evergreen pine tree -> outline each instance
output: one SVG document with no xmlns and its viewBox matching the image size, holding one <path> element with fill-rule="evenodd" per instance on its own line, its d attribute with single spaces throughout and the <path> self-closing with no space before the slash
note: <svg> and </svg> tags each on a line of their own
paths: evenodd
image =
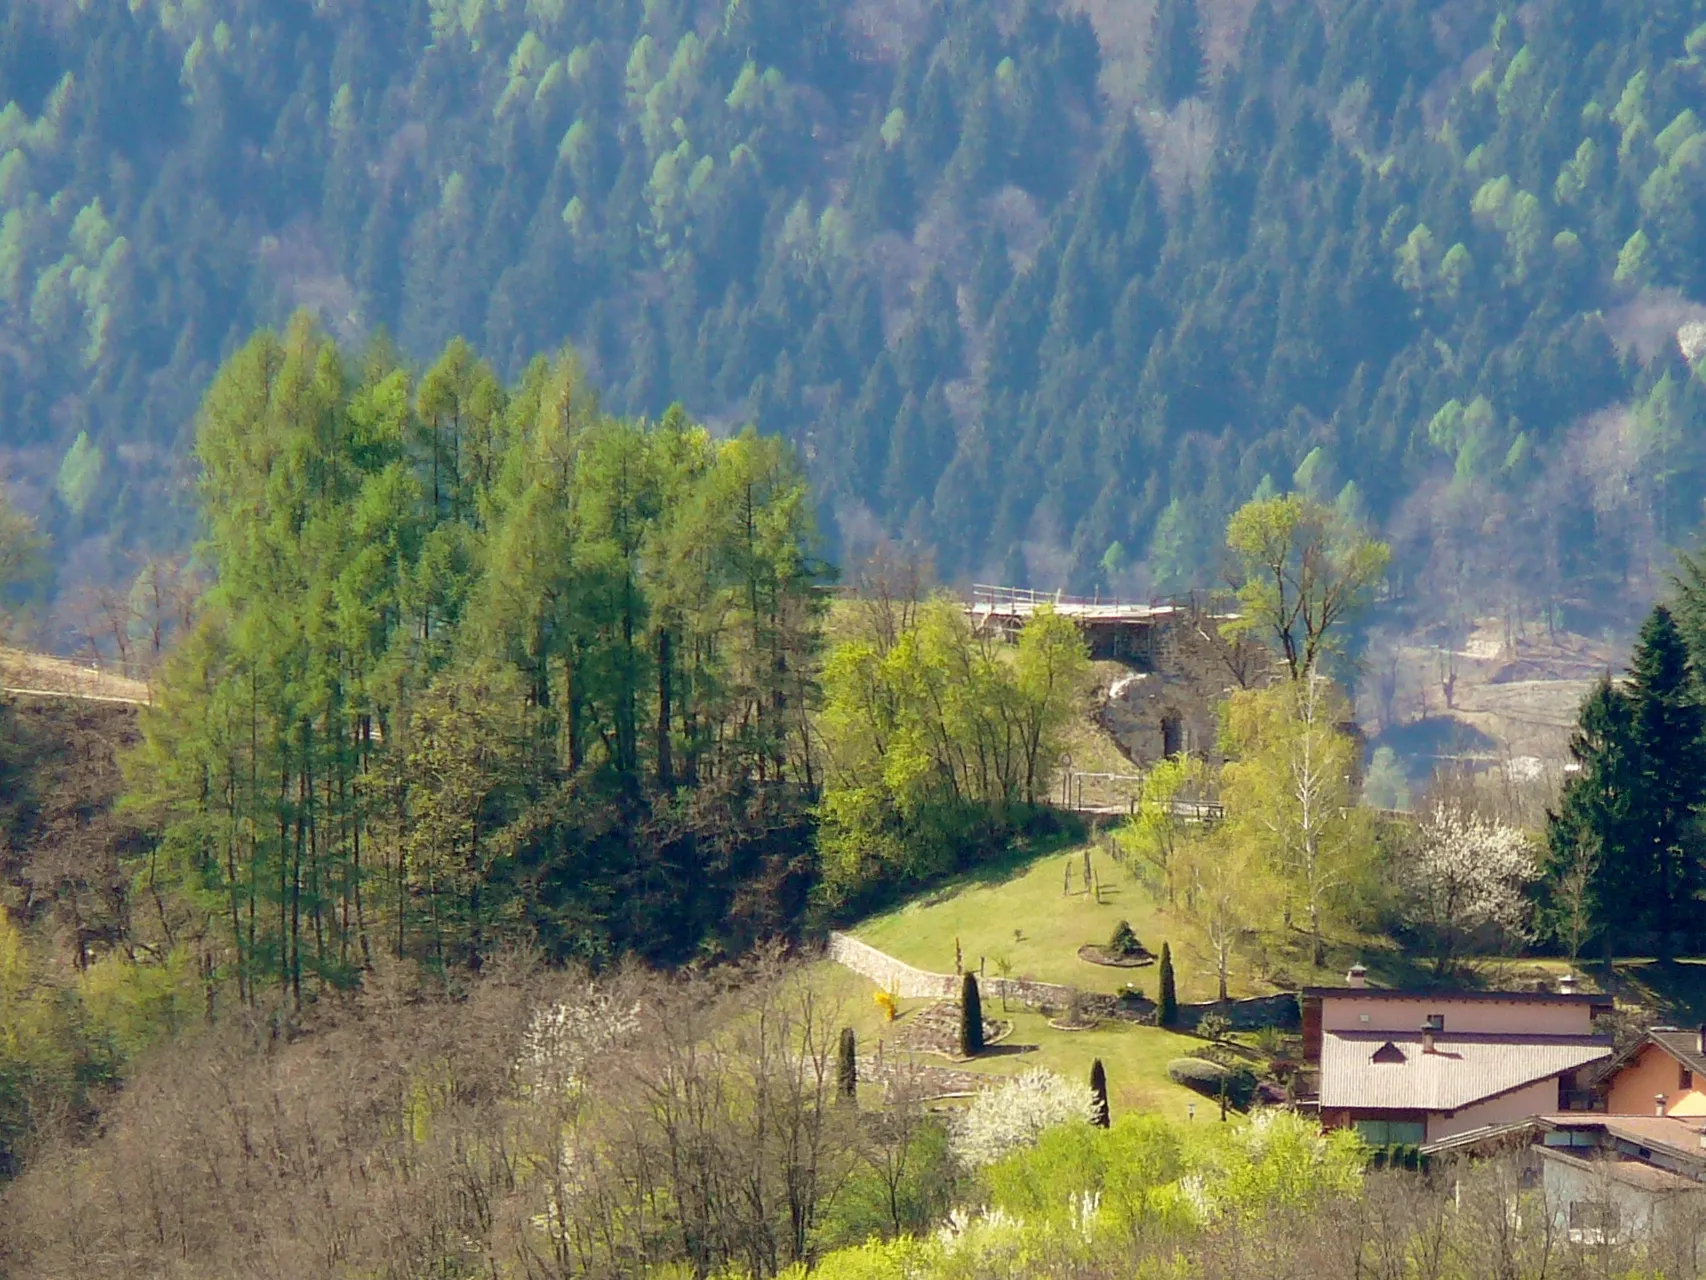
<svg viewBox="0 0 1706 1280">
<path fill-rule="evenodd" d="M 1093 1112 L 1092 1123 L 1100 1127 L 1107 1128 L 1111 1123 L 1111 1116 L 1105 1070 L 1101 1059 L 1097 1058 L 1093 1062 L 1090 1074 L 1089 1083 L 1093 1096 Z"/>
<path fill-rule="evenodd" d="M 1643 626 L 1631 663 L 1627 690 L 1603 679 L 1583 703 L 1570 749 L 1578 768 L 1568 781 L 1548 827 L 1543 913 L 1560 935 L 1568 913 L 1569 869 L 1590 864 L 1594 872 L 1583 896 L 1594 904 L 1593 925 L 1607 947 L 1656 945 L 1661 955 L 1671 955 L 1690 929 L 1693 908 L 1703 882 L 1698 817 L 1706 795 L 1706 727 L 1683 633 L 1669 609 L 1656 606 Z"/>
<path fill-rule="evenodd" d="M 1175 976 L 1169 943 L 1164 941 L 1159 963 L 1157 1025 L 1164 1027 L 1170 1027 L 1176 1024 L 1178 1017 L 1178 1005 Z"/>
<path fill-rule="evenodd" d="M 1649 884 L 1647 926 L 1658 935 L 1660 954 L 1669 957 L 1691 925 L 1693 910 L 1701 884 L 1700 843 L 1697 820 L 1706 792 L 1706 748 L 1702 741 L 1703 718 L 1689 665 L 1687 647 L 1670 611 L 1659 604 L 1644 623 L 1630 666 L 1633 743 L 1639 771 L 1634 807 L 1637 840 L 1633 861 L 1636 874 Z"/>
<path fill-rule="evenodd" d="M 960 1052 L 963 1057 L 974 1057 L 983 1050 L 984 1044 L 980 994 L 975 973 L 967 972 L 964 976 L 962 987 L 960 1039 Z"/>
<path fill-rule="evenodd" d="M 854 1030 L 849 1026 L 842 1029 L 839 1040 L 837 1066 L 837 1090 L 840 1095 L 850 1100 L 857 1097 L 857 1076 L 856 1039 Z"/>
<path fill-rule="evenodd" d="M 1196 0 L 1158 0 L 1149 47 L 1148 88 L 1152 96 L 1166 109 L 1171 110 L 1184 100 L 1196 95 L 1202 86 L 1204 61 L 1199 18 Z"/>
</svg>

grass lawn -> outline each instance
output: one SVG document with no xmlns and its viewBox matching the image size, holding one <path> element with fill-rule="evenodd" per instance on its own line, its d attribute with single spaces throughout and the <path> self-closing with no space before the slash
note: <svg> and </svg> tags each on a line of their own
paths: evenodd
<svg viewBox="0 0 1706 1280">
<path fill-rule="evenodd" d="M 1178 1057 L 1201 1055 L 1205 1043 L 1194 1037 L 1127 1023 L 1106 1023 L 1092 1031 L 1064 1032 L 1053 1029 L 1040 1014 L 1023 1012 L 1001 1013 L 998 1001 L 989 1010 L 990 1016 L 1010 1019 L 1014 1024 L 1013 1035 L 992 1048 L 992 1053 L 970 1069 L 1011 1076 L 1039 1066 L 1067 1078 L 1088 1082 L 1092 1060 L 1100 1058 L 1108 1075 L 1110 1102 L 1116 1116 L 1134 1110 L 1157 1112 L 1176 1119 L 1185 1119 L 1188 1103 L 1197 1102 L 1199 1119 L 1213 1107 L 1198 1095 L 1172 1082 L 1166 1075 L 1167 1063 Z"/>
<path fill-rule="evenodd" d="M 987 976 L 1001 976 L 1001 959 L 1010 960 L 1012 976 L 1070 985 L 1086 990 L 1114 993 L 1130 982 L 1152 1000 L 1157 993 L 1156 968 L 1119 969 L 1087 963 L 1076 955 L 1081 944 L 1105 944 L 1119 920 L 1128 919 L 1141 942 L 1158 955 L 1163 940 L 1172 944 L 1180 1000 L 1209 1000 L 1217 993 L 1212 955 L 1193 923 L 1159 909 L 1146 889 L 1101 849 L 1092 849 L 1092 864 L 1102 887 L 1102 902 L 1082 890 L 1082 849 L 1049 853 L 999 869 L 981 869 L 971 877 L 859 924 L 851 931 L 856 937 L 914 966 L 936 972 L 953 972 L 957 937 L 968 969 L 983 964 Z M 1274 989 L 1239 965 L 1234 965 L 1233 995 L 1263 994 Z M 1071 861 L 1074 893 L 1062 893 L 1065 867 Z"/>
<path fill-rule="evenodd" d="M 1166 1064 L 1177 1057 L 1200 1055 L 1204 1042 L 1194 1037 L 1126 1023 L 1108 1023 L 1092 1031 L 1062 1032 L 1050 1027 L 1041 1015 L 1017 1010 L 1004 1013 L 998 1001 L 989 1001 L 985 1015 L 1014 1023 L 1013 1033 L 976 1060 L 956 1063 L 935 1055 L 920 1055 L 922 1063 L 993 1075 L 1015 1075 L 1034 1068 L 1047 1069 L 1067 1078 L 1087 1082 L 1092 1061 L 1101 1057 L 1109 1079 L 1110 1102 L 1117 1116 L 1131 1110 L 1152 1111 L 1184 1120 L 1189 1103 L 1196 1102 L 1198 1119 L 1214 1115 L 1215 1105 L 1167 1079 Z M 819 961 L 809 967 L 809 980 L 821 998 L 829 1002 L 828 1015 L 854 1028 L 862 1055 L 874 1054 L 878 1041 L 887 1041 L 904 1027 L 908 1016 L 932 1002 L 924 1000 L 900 1000 L 900 1019 L 889 1024 L 875 1001 L 877 986 L 830 961 Z M 885 1047 L 885 1053 L 905 1052 Z"/>
</svg>

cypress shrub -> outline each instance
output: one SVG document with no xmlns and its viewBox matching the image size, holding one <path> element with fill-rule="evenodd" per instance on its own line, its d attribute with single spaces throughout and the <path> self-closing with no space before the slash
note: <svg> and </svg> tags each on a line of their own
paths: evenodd
<svg viewBox="0 0 1706 1280">
<path fill-rule="evenodd" d="M 1099 1127 L 1108 1128 L 1111 1123 L 1111 1117 L 1105 1070 L 1101 1059 L 1097 1058 L 1093 1062 L 1090 1073 L 1089 1083 L 1094 1099 L 1094 1112 L 1092 1122 Z"/>
<path fill-rule="evenodd" d="M 1178 1017 L 1178 1005 L 1175 976 L 1169 943 L 1163 942 L 1159 965 L 1159 991 L 1157 1001 L 1157 1024 L 1168 1028 L 1177 1024 Z"/>
<path fill-rule="evenodd" d="M 960 1039 L 961 1056 L 974 1057 L 984 1049 L 983 1026 L 980 995 L 975 973 L 967 972 L 964 976 L 962 987 Z"/>
<path fill-rule="evenodd" d="M 857 1084 L 856 1040 L 854 1030 L 850 1026 L 843 1028 L 840 1034 L 837 1068 L 837 1089 L 842 1096 L 849 1099 L 856 1098 Z"/>
</svg>

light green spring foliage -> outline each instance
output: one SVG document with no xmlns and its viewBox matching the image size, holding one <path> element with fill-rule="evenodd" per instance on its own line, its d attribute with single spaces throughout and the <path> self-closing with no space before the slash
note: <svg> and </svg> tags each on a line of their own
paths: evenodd
<svg viewBox="0 0 1706 1280">
<path fill-rule="evenodd" d="M 300 316 L 284 334 L 261 333 L 232 357 L 207 394 L 198 428 L 202 504 L 216 584 L 157 684 L 143 745 L 130 761 L 131 801 L 157 817 L 162 843 L 150 870 L 171 919 L 208 937 L 217 978 L 251 1001 L 265 983 L 300 997 L 302 982 L 349 983 L 377 950 L 473 963 L 504 938 L 533 937 L 548 910 L 559 949 L 594 955 L 634 943 L 604 926 L 617 875 L 582 853 L 574 828 L 607 798 L 758 779 L 807 782 L 812 765 L 800 712 L 810 701 L 819 610 L 809 590 L 817 572 L 805 485 L 785 445 L 749 432 L 718 442 L 675 410 L 653 425 L 605 416 L 572 355 L 536 360 L 510 389 L 459 339 L 415 382 L 383 346 L 353 359 Z M 667 895 L 624 927 L 656 943 L 682 924 Z M 516 868 L 568 883 L 545 908 Z"/>
<path fill-rule="evenodd" d="M 1324 935 L 1330 924 L 1354 914 L 1349 910 L 1370 874 L 1375 849 L 1369 813 L 1358 805 L 1351 785 L 1356 763 L 1357 744 L 1341 728 L 1352 714 L 1342 694 L 1322 676 L 1236 693 L 1223 706 L 1223 745 L 1230 757 L 1221 774 L 1221 793 L 1229 815 L 1222 831 L 1283 887 L 1282 900 L 1306 917 L 1317 966 L 1324 962 Z"/>
<path fill-rule="evenodd" d="M 1295 493 L 1277 497 L 1252 500 L 1236 511 L 1227 525 L 1226 543 L 1238 571 L 1239 616 L 1224 629 L 1231 635 L 1248 635 L 1273 646 L 1293 681 L 1304 677 L 1341 648 L 1343 625 L 1371 596 L 1386 572 L 1391 549 L 1358 526 L 1347 522 L 1331 505 Z"/>
<path fill-rule="evenodd" d="M 92 1029 L 120 1061 L 130 1061 L 150 1047 L 198 1024 L 205 1015 L 206 994 L 194 949 L 182 945 L 171 950 L 158 962 L 140 962 L 115 951 L 93 962 L 78 980 L 77 994 Z"/>
<path fill-rule="evenodd" d="M 1253 1223 L 1280 1215 L 1309 1215 L 1335 1199 L 1358 1193 L 1366 1151 L 1352 1131 L 1325 1133 L 1295 1113 L 1263 1112 L 1247 1123 L 1177 1125 L 1153 1116 L 1127 1115 L 1105 1131 L 1081 1123 L 1055 1128 L 1035 1145 L 988 1168 L 982 1177 L 989 1207 L 981 1213 L 960 1211 L 934 1236 L 877 1241 L 827 1254 L 810 1275 L 843 1280 L 933 1280 L 999 1274 L 1059 1274 L 1062 1263 L 1129 1260 L 1130 1241 L 1141 1238 L 1175 1239 L 1180 1260 L 1188 1258 L 1193 1233 L 1207 1227 Z M 804 1280 L 804 1270 L 787 1273 L 791 1280 Z"/>
<path fill-rule="evenodd" d="M 1124 855 L 1135 860 L 1135 870 L 1169 906 L 1177 903 L 1181 886 L 1181 855 L 1193 832 L 1178 806 L 1208 798 L 1212 776 L 1206 762 L 1200 757 L 1185 752 L 1155 764 L 1145 773 L 1135 815 L 1116 830 L 1114 838 Z"/>
<path fill-rule="evenodd" d="M 101 449 L 90 441 L 86 432 L 80 432 L 62 460 L 57 476 L 55 490 L 66 507 L 76 515 L 83 515 L 93 497 L 102 473 L 104 460 Z"/>
<path fill-rule="evenodd" d="M 4 606 L 5 595 L 12 589 L 27 581 L 40 569 L 45 541 L 39 534 L 34 520 L 10 503 L 2 483 L 0 485 L 0 636 L 4 633 L 6 616 Z"/>
<path fill-rule="evenodd" d="M 1411 797 L 1408 779 L 1393 748 L 1383 745 L 1374 751 L 1364 782 L 1363 791 L 1364 803 L 1374 808 L 1392 811 L 1409 810 Z"/>
<path fill-rule="evenodd" d="M 1071 725 L 1086 692 L 1090 659 L 1075 624 L 1045 608 L 1028 622 L 1011 654 L 997 638 L 975 632 L 957 603 L 941 597 L 920 606 L 914 623 L 886 650 L 872 638 L 853 638 L 835 646 L 824 663 L 822 730 L 829 761 L 829 781 L 822 804 L 821 846 L 825 901 L 840 906 L 880 880 L 921 880 L 950 869 L 971 842 L 991 839 L 1022 811 L 1045 797 Z"/>
<path fill-rule="evenodd" d="M 27 935 L 0 905 L 0 1168 L 11 1166 L 28 1153 L 28 1145 L 35 1130 L 50 1119 L 86 1105 L 87 1090 L 109 1076 L 112 1061 L 101 1054 L 97 1037 L 87 1036 L 78 1015 L 76 995 L 52 981 L 46 965 L 32 951 Z"/>
</svg>

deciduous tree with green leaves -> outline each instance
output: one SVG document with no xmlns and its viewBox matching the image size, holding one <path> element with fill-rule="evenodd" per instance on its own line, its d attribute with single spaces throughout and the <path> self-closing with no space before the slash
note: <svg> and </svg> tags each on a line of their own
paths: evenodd
<svg viewBox="0 0 1706 1280">
<path fill-rule="evenodd" d="M 1225 533 L 1241 612 L 1226 628 L 1230 635 L 1252 634 L 1272 643 L 1292 680 L 1303 680 L 1342 644 L 1342 626 L 1371 596 L 1384 574 L 1391 555 L 1389 547 L 1346 520 L 1330 505 L 1295 493 L 1248 502 L 1232 516 Z"/>
<path fill-rule="evenodd" d="M 1295 908 L 1306 914 L 1313 965 L 1326 963 L 1326 923 L 1347 905 L 1354 890 L 1364 882 L 1375 849 L 1370 814 L 1358 805 L 1355 787 L 1357 743 L 1342 727 L 1351 718 L 1348 703 L 1325 676 L 1311 672 L 1302 679 L 1233 694 L 1225 704 L 1223 738 L 1230 757 L 1221 774 L 1227 836 L 1248 848 L 1281 884 L 1288 927 Z"/>
</svg>

